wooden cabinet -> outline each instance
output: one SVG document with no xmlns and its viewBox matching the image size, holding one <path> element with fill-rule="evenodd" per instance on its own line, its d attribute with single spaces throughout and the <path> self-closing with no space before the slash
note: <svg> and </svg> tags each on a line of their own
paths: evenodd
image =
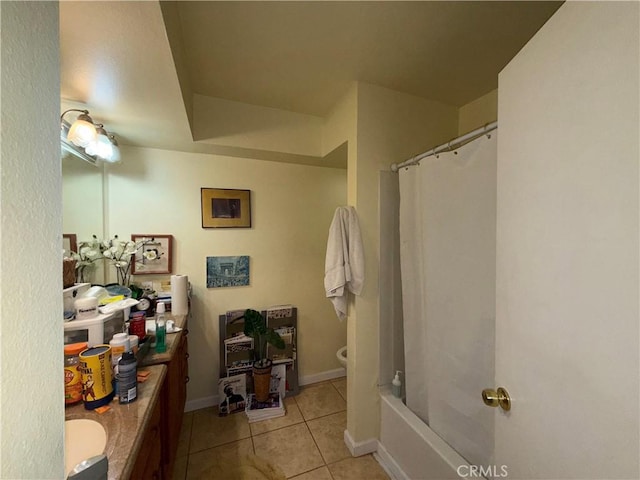
<svg viewBox="0 0 640 480">
<path fill-rule="evenodd" d="M 161 480 L 163 473 L 163 466 L 161 462 L 162 444 L 161 440 L 162 436 L 162 428 L 161 401 L 157 401 L 143 438 L 142 445 L 131 474 L 130 480 Z"/>
<path fill-rule="evenodd" d="M 188 332 L 187 317 L 176 317 L 176 326 L 183 328 L 181 332 L 167 336 L 167 352 L 161 354 L 150 352 L 142 362 L 142 367 L 149 365 L 165 364 L 167 368 L 167 373 L 162 386 L 159 404 L 161 408 L 161 433 L 160 437 L 161 455 L 161 479 L 171 479 L 173 475 L 173 468 L 177 451 L 186 400 L 187 384 L 189 380 L 188 371 Z"/>
<path fill-rule="evenodd" d="M 168 369 L 162 392 L 163 411 L 167 413 L 163 416 L 163 429 L 164 433 L 162 437 L 163 469 L 163 478 L 168 479 L 172 477 L 173 470 L 183 418 L 183 414 L 186 400 L 186 390 L 189 379 L 188 372 L 188 345 L 186 324 L 172 360 L 167 364 Z"/>
</svg>

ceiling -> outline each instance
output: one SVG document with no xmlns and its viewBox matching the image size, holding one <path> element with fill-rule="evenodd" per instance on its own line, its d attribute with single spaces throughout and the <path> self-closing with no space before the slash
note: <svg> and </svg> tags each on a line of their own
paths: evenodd
<svg viewBox="0 0 640 480">
<path fill-rule="evenodd" d="M 117 135 L 121 143 L 191 151 L 206 151 L 213 146 L 193 144 L 190 125 L 193 96 L 195 94 L 324 117 L 353 81 L 362 81 L 460 107 L 497 87 L 497 74 L 557 9 L 562 2 L 449 2 L 413 1 L 351 2 L 313 1 L 295 2 L 196 1 L 166 2 L 80 2 L 64 1 L 60 3 L 61 93 L 63 107 L 84 105 Z"/>
</svg>

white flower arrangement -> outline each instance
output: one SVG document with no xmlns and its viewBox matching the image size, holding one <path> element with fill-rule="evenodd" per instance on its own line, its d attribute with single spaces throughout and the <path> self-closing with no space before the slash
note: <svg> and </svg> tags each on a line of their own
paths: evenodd
<svg viewBox="0 0 640 480">
<path fill-rule="evenodd" d="M 122 285 L 128 286 L 131 274 L 130 270 L 132 257 L 141 248 L 150 243 L 154 242 L 153 238 L 143 238 L 137 242 L 120 240 L 117 235 L 108 240 L 99 240 L 96 235 L 93 235 L 91 240 L 79 242 L 78 247 L 78 252 L 71 252 L 71 256 L 76 262 L 76 282 L 85 282 L 85 270 L 95 268 L 97 260 L 107 260 L 115 267 L 117 276 L 117 282 Z M 160 257 L 156 249 L 150 249 L 143 252 L 143 254 L 149 261 Z"/>
<path fill-rule="evenodd" d="M 118 283 L 125 286 L 128 286 L 130 279 L 131 258 L 141 247 L 155 240 L 152 238 L 144 238 L 137 242 L 120 240 L 116 234 L 112 239 L 106 240 L 102 243 L 103 251 L 102 255 L 106 259 L 116 268 L 117 278 Z"/>
<path fill-rule="evenodd" d="M 102 242 L 98 239 L 96 235 L 93 235 L 91 240 L 79 242 L 77 252 L 69 252 L 72 259 L 76 260 L 76 281 L 80 283 L 85 282 L 85 274 L 86 270 L 94 270 L 97 261 L 103 258 L 102 251 Z"/>
</svg>

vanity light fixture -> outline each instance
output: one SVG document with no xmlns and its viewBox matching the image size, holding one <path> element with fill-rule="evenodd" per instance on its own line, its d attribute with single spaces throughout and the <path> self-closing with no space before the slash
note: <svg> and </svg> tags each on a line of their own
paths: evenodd
<svg viewBox="0 0 640 480">
<path fill-rule="evenodd" d="M 89 115 L 89 110 L 69 109 L 64 112 L 61 116 L 61 122 L 63 122 L 63 118 L 66 113 L 73 111 L 81 113 L 73 124 L 72 124 L 67 133 L 67 140 L 79 147 L 86 148 L 91 143 L 96 141 L 97 137 L 97 131 L 92 119 Z"/>
<path fill-rule="evenodd" d="M 115 163 L 120 161 L 120 154 L 117 142 L 112 134 L 107 133 L 102 124 L 96 124 L 89 115 L 89 110 L 72 109 L 68 109 L 60 116 L 61 124 L 61 138 L 64 149 L 94 164 L 98 159 L 110 163 Z M 63 117 L 70 112 L 80 112 L 75 122 L 70 125 Z"/>
</svg>

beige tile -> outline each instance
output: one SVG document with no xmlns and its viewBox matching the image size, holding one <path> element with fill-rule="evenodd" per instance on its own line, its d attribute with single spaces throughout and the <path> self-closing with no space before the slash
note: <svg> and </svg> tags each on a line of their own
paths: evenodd
<svg viewBox="0 0 640 480">
<path fill-rule="evenodd" d="M 346 377 L 342 377 L 342 378 L 334 380 L 331 381 L 332 385 L 336 388 L 345 401 L 347 401 L 347 381 Z"/>
<path fill-rule="evenodd" d="M 336 462 L 343 459 L 351 457 L 351 454 L 344 442 L 344 430 L 346 429 L 347 415 L 345 411 L 312 420 L 307 423 L 309 429 L 324 459 L 327 464 Z"/>
<path fill-rule="evenodd" d="M 290 480 L 333 480 L 331 475 L 327 467 L 324 466 L 317 469 L 311 471 L 291 478 Z"/>
<path fill-rule="evenodd" d="M 224 473 L 231 465 L 238 465 L 245 456 L 254 454 L 253 447 L 251 439 L 244 439 L 189 455 L 188 460 L 186 479 L 191 480 L 200 480 L 206 478 L 229 478 Z"/>
<path fill-rule="evenodd" d="M 346 410 L 346 402 L 329 381 L 328 383 L 316 384 L 303 388 L 295 398 L 298 406 L 305 420 L 308 420 L 322 416 Z"/>
<path fill-rule="evenodd" d="M 177 458 L 183 457 L 188 455 L 189 451 L 190 442 L 192 426 L 193 413 L 190 412 L 183 415 L 183 421 L 177 448 L 176 457 Z"/>
<path fill-rule="evenodd" d="M 250 429 L 245 413 L 238 413 L 219 418 L 217 407 L 212 407 L 193 412 L 192 428 L 190 446 L 190 453 L 193 453 L 223 444 L 250 437 Z"/>
<path fill-rule="evenodd" d="M 172 480 L 186 480 L 186 475 L 188 460 L 188 456 L 177 457 L 174 464 Z"/>
<path fill-rule="evenodd" d="M 374 458 L 370 454 L 359 457 L 353 457 L 328 465 L 331 474 L 334 480 L 354 480 L 358 479 L 375 480 L 389 480 L 390 478 L 387 474 Z"/>
<path fill-rule="evenodd" d="M 252 437 L 256 455 L 269 460 L 280 468 L 288 478 L 314 469 L 323 466 L 324 462 L 306 425 L 302 423 Z"/>
<path fill-rule="evenodd" d="M 286 407 L 286 413 L 284 416 L 258 422 L 250 423 L 251 435 L 257 435 L 295 424 L 302 423 L 304 420 L 295 400 L 291 397 L 283 399 Z"/>
</svg>

